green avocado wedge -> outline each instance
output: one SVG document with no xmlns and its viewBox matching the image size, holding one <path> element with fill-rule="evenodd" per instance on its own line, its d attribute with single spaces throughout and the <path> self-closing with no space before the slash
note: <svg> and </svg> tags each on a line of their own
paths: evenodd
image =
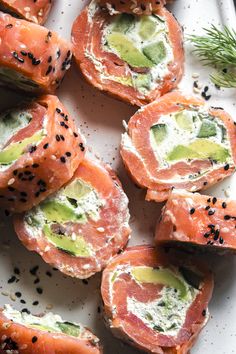
<svg viewBox="0 0 236 354">
<path fill-rule="evenodd" d="M 43 231 L 48 240 L 53 244 L 60 250 L 77 257 L 89 257 L 90 255 L 90 251 L 88 245 L 82 236 L 76 238 L 74 242 L 69 236 L 65 235 L 60 235 L 55 233 L 51 230 L 49 225 L 46 224 L 43 229 Z"/>
<path fill-rule="evenodd" d="M 79 221 L 81 220 L 83 216 L 77 215 L 74 211 L 73 207 L 71 207 L 71 208 L 64 204 L 54 200 L 47 200 L 41 204 L 40 207 L 44 214 L 47 221 L 52 222 L 56 222 L 61 223 L 73 221 Z"/>
<path fill-rule="evenodd" d="M 152 62 L 156 65 L 160 64 L 165 58 L 167 53 L 166 54 L 166 49 L 164 43 L 161 41 L 154 43 L 148 45 L 143 48 L 143 52 L 146 57 Z"/>
<path fill-rule="evenodd" d="M 75 337 L 79 337 L 81 332 L 80 326 L 69 322 L 56 322 L 57 325 L 63 333 L 68 335 L 71 336 Z"/>
<path fill-rule="evenodd" d="M 139 49 L 135 47 L 134 43 L 126 36 L 123 34 L 114 32 L 108 35 L 107 38 L 108 45 L 111 49 L 115 50 L 119 57 L 133 67 L 148 68 L 150 68 L 154 66 L 154 65 L 151 60 L 148 59 Z"/>
<path fill-rule="evenodd" d="M 216 136 L 217 132 L 216 128 L 216 124 L 213 122 L 209 120 L 204 120 L 201 125 L 200 130 L 198 134 L 198 138 L 207 138 L 212 136 Z"/>
<path fill-rule="evenodd" d="M 115 21 L 113 29 L 114 32 L 118 32 L 125 33 L 133 27 L 135 23 L 135 16 L 131 14 L 123 13 L 120 15 L 118 15 Z"/>
<path fill-rule="evenodd" d="M 41 141 L 43 137 L 43 135 L 42 131 L 36 133 L 32 136 L 21 141 L 14 143 L 13 143 L 8 146 L 3 150 L 0 153 L 0 164 L 2 165 L 6 165 L 10 164 L 18 159 L 19 159 L 20 156 L 24 154 L 26 147 L 31 144 L 35 144 Z"/>
<path fill-rule="evenodd" d="M 165 139 L 167 136 L 167 128 L 166 124 L 165 124 L 159 123 L 161 124 L 157 124 L 151 127 L 151 131 L 153 135 L 157 145 L 161 144 Z"/>
<path fill-rule="evenodd" d="M 187 146 L 181 145 L 176 146 L 167 156 L 167 161 L 176 161 L 190 159 L 210 159 L 221 163 L 225 162 L 230 155 L 229 150 L 218 144 L 209 140 L 205 139 L 198 139 L 193 142 Z"/>
<path fill-rule="evenodd" d="M 69 198 L 73 199 L 77 199 L 77 200 L 84 197 L 92 191 L 92 187 L 82 181 L 82 180 L 76 179 L 74 181 L 64 188 L 63 195 L 64 195 Z"/>
<path fill-rule="evenodd" d="M 151 16 L 141 16 L 140 20 L 140 24 L 139 33 L 140 37 L 145 40 L 152 38 L 156 31 L 157 27 L 157 26 L 154 20 L 151 19 Z"/>
<path fill-rule="evenodd" d="M 183 111 L 176 113 L 174 117 L 175 117 L 176 122 L 180 128 L 184 130 L 191 131 L 193 128 L 193 120 L 192 116 L 187 113 L 189 112 Z"/>
<path fill-rule="evenodd" d="M 182 298 L 186 298 L 188 291 L 188 290 L 184 282 L 179 279 L 173 272 L 166 268 L 164 269 L 155 269 L 151 267 L 134 267 L 131 271 L 132 276 L 134 277 L 137 282 L 142 283 L 148 283 L 164 285 L 175 289 L 179 291 L 181 299 Z"/>
</svg>

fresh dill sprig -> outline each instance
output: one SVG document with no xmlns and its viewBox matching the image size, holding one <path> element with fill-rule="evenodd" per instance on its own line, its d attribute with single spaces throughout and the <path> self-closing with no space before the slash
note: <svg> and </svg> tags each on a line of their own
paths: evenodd
<svg viewBox="0 0 236 354">
<path fill-rule="evenodd" d="M 200 36 L 196 35 L 190 35 L 187 39 L 196 47 L 193 51 L 200 59 L 204 65 L 212 66 L 216 69 L 216 73 L 212 74 L 211 77 L 212 82 L 218 86 L 231 88 L 236 86 L 236 31 L 225 26 L 224 26 L 222 30 L 218 29 L 214 24 L 208 29 L 204 27 L 205 35 Z"/>
</svg>

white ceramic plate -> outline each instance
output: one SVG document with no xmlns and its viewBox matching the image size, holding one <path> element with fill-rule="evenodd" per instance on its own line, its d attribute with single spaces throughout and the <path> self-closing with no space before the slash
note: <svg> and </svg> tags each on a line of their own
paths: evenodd
<svg viewBox="0 0 236 354">
<path fill-rule="evenodd" d="M 34 313 L 39 313 L 48 309 L 53 306 L 53 311 L 60 314 L 69 320 L 75 320 L 90 326 L 101 339 L 105 349 L 105 354 L 133 354 L 139 352 L 117 341 L 104 326 L 100 312 L 100 275 L 93 277 L 88 283 L 66 277 L 53 270 L 41 260 L 39 256 L 29 252 L 21 245 L 12 229 L 11 220 L 2 217 L 0 231 L 0 304 L 10 303 L 18 309 L 26 307 Z M 128 120 L 137 109 L 103 95 L 84 82 L 75 66 L 73 66 L 58 93 L 59 97 L 76 119 L 89 144 L 103 159 L 114 167 L 122 181 L 130 200 L 132 236 L 130 244 L 152 243 L 155 224 L 160 212 L 161 205 L 144 201 L 144 192 L 136 188 L 126 175 L 118 152 L 121 133 L 123 132 L 122 119 Z M 236 281 L 235 277 L 236 267 L 236 258 L 228 255 L 224 257 L 208 257 L 216 275 L 216 284 L 214 294 L 210 306 L 211 320 L 201 334 L 192 354 L 228 354 L 236 352 L 236 327 L 235 323 L 236 313 Z M 178 19 L 183 26 L 186 34 L 195 33 L 201 33 L 203 27 L 209 27 L 212 23 L 219 25 L 225 24 L 236 26 L 236 18 L 232 0 L 176 0 L 171 8 Z M 217 90 L 209 83 L 208 76 L 210 69 L 202 67 L 191 53 L 190 48 L 186 48 L 186 74 L 180 86 L 183 90 L 192 93 L 193 83 L 192 73 L 196 72 L 200 74 L 199 81 L 204 85 L 209 85 L 209 92 L 212 96 L 209 105 L 222 106 L 226 108 L 236 120 L 235 107 L 235 90 Z M 63 37 L 70 39 L 71 24 L 88 1 L 70 0 L 55 0 L 52 12 L 47 23 L 48 27 L 59 32 Z M 236 178 L 231 177 L 208 192 L 225 198 L 225 194 L 236 198 Z M 19 101 L 20 96 L 2 89 L 0 89 L 0 109 L 12 106 Z M 21 274 L 16 278 L 20 280 L 9 285 L 8 281 L 14 273 L 14 267 L 19 267 Z M 38 276 L 40 280 L 40 284 L 34 284 L 36 277 L 32 276 L 29 271 L 35 265 L 39 266 Z M 43 292 L 42 296 L 37 293 L 36 287 L 42 287 Z M 18 291 L 22 292 L 22 297 L 17 299 L 14 294 Z M 39 305 L 33 307 L 32 302 L 39 300 Z M 22 304 L 20 300 L 24 300 L 27 304 Z"/>
</svg>

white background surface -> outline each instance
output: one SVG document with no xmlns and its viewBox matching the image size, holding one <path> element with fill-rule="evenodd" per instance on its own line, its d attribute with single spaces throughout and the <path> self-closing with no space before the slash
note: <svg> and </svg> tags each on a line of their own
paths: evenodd
<svg viewBox="0 0 236 354">
<path fill-rule="evenodd" d="M 0 304 L 10 303 L 18 309 L 26 307 L 36 313 L 44 312 L 48 305 L 53 305 L 53 311 L 63 315 L 65 319 L 80 322 L 91 327 L 101 339 L 105 349 L 105 354 L 134 354 L 138 351 L 120 343 L 104 327 L 101 314 L 97 311 L 100 301 L 99 289 L 100 283 L 100 275 L 95 276 L 85 284 L 81 281 L 72 279 L 54 271 L 42 261 L 40 257 L 25 250 L 16 237 L 12 229 L 11 220 L 2 218 L 0 229 Z M 136 188 L 126 175 L 118 152 L 120 136 L 123 131 L 122 120 L 128 120 L 137 109 L 103 95 L 84 82 L 78 70 L 73 65 L 58 93 L 59 97 L 76 119 L 90 146 L 107 162 L 112 164 L 122 181 L 125 189 L 130 199 L 131 225 L 133 232 L 130 244 L 152 243 L 155 224 L 160 212 L 161 205 L 144 201 L 145 192 Z M 207 326 L 203 331 L 192 353 L 197 354 L 225 354 L 236 353 L 236 258 L 228 255 L 222 257 L 206 256 L 216 273 L 216 284 L 213 298 L 210 305 L 211 319 Z M 218 24 L 234 24 L 235 16 L 231 0 L 176 0 L 172 9 L 177 18 L 183 26 L 186 34 L 195 33 L 200 33 L 202 27 L 209 27 L 211 23 Z M 56 0 L 47 24 L 49 28 L 58 31 L 63 37 L 70 39 L 71 24 L 88 1 L 68 0 Z M 202 68 L 186 47 L 187 56 L 186 73 L 180 86 L 184 90 L 192 93 L 193 80 L 192 75 L 193 71 L 201 74 L 199 80 L 204 86 L 208 84 L 209 68 Z M 213 95 L 208 104 L 227 108 L 236 121 L 235 103 L 235 90 L 216 91 L 213 86 L 209 85 L 209 93 Z M 236 198 L 235 177 L 228 179 L 209 192 L 218 196 L 225 196 L 225 193 Z M 14 105 L 21 97 L 1 89 L 0 94 L 0 109 Z M 39 272 L 40 284 L 44 291 L 41 296 L 36 291 L 35 278 L 28 272 L 33 265 L 39 265 Z M 14 265 L 21 269 L 20 281 L 9 285 L 8 280 L 13 274 Z M 27 303 L 23 305 L 20 300 L 6 294 L 14 295 L 15 291 L 21 291 L 22 297 Z M 31 306 L 34 300 L 40 300 L 40 306 Z M 50 278 L 45 273 L 49 270 L 54 275 Z"/>
</svg>

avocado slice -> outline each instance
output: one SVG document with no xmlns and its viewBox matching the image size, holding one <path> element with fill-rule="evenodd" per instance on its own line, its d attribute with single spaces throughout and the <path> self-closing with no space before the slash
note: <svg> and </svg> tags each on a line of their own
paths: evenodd
<svg viewBox="0 0 236 354">
<path fill-rule="evenodd" d="M 26 147 L 31 144 L 35 144 L 39 142 L 42 139 L 43 135 L 42 131 L 36 133 L 32 136 L 28 138 L 26 138 L 19 142 L 13 143 L 8 146 L 3 150 L 0 153 L 0 164 L 5 165 L 9 164 L 17 160 L 20 156 L 24 154 Z"/>
<path fill-rule="evenodd" d="M 51 332 L 59 332 L 59 330 L 58 329 L 47 326 L 45 326 L 37 324 L 31 324 L 33 325 L 29 325 L 29 327 L 37 329 L 44 331 Z"/>
<path fill-rule="evenodd" d="M 134 85 L 136 89 L 140 90 L 140 91 L 144 89 L 145 90 L 150 90 L 151 78 L 150 74 L 138 74 L 136 78 L 134 80 Z"/>
<path fill-rule="evenodd" d="M 193 142 L 187 146 L 181 145 L 176 146 L 167 156 L 167 160 L 172 161 L 176 161 L 184 159 L 209 159 L 214 160 L 221 163 L 225 162 L 230 155 L 229 150 L 214 142 L 210 141 L 206 139 L 198 139 Z"/>
<path fill-rule="evenodd" d="M 63 333 L 68 335 L 71 336 L 75 337 L 79 337 L 81 332 L 80 326 L 69 322 L 56 322 L 57 325 Z"/>
<path fill-rule="evenodd" d="M 200 130 L 197 136 L 199 138 L 207 138 L 212 136 L 216 136 L 217 132 L 216 128 L 216 124 L 213 122 L 209 120 L 203 120 L 202 124 L 200 128 Z"/>
<path fill-rule="evenodd" d="M 160 42 L 153 43 L 148 45 L 143 48 L 143 52 L 146 57 L 152 62 L 157 65 L 159 64 L 165 59 L 166 55 L 166 49 L 164 44 L 163 41 L 158 41 Z"/>
<path fill-rule="evenodd" d="M 74 256 L 81 257 L 89 257 L 90 255 L 90 251 L 88 245 L 85 241 L 83 237 L 77 237 L 75 241 L 74 241 L 66 235 L 60 235 L 55 233 L 51 230 L 49 225 L 46 224 L 43 229 L 43 231 L 48 240 L 53 244 L 59 249 Z"/>
<path fill-rule="evenodd" d="M 140 37 L 145 40 L 152 38 L 156 31 L 157 27 L 156 22 L 152 20 L 152 16 L 141 16 L 140 20 L 140 24 L 139 33 Z"/>
<path fill-rule="evenodd" d="M 117 16 L 117 17 L 114 23 L 114 26 L 112 30 L 115 32 L 120 32 L 125 33 L 129 30 L 134 27 L 135 21 L 135 16 L 131 14 L 125 13 L 120 14 L 122 15 Z"/>
<path fill-rule="evenodd" d="M 79 221 L 81 220 L 83 216 L 81 215 L 76 215 L 75 211 L 71 208 L 66 205 L 55 200 L 46 200 L 40 205 L 41 209 L 43 212 L 47 221 L 51 222 L 55 222 L 62 223 L 73 221 Z"/>
<path fill-rule="evenodd" d="M 157 145 L 163 142 L 167 135 L 167 128 L 166 124 L 159 123 L 161 124 L 157 124 L 151 127 L 151 131 L 157 144 Z"/>
<path fill-rule="evenodd" d="M 64 188 L 63 195 L 64 195 L 69 198 L 75 199 L 79 200 L 78 199 L 82 198 L 88 194 L 92 191 L 92 187 L 88 184 L 79 179 L 75 179 L 74 181 Z"/>
<path fill-rule="evenodd" d="M 148 283 L 159 284 L 179 290 L 181 298 L 185 298 L 187 295 L 188 291 L 186 286 L 185 283 L 180 280 L 173 272 L 166 268 L 164 269 L 155 269 L 151 267 L 133 267 L 131 271 L 132 276 L 136 279 L 135 280 L 141 283 Z"/>
<path fill-rule="evenodd" d="M 191 114 L 190 114 L 186 111 L 182 111 L 175 114 L 175 118 L 176 122 L 180 128 L 184 130 L 191 131 L 193 127 L 193 119 Z"/>
<path fill-rule="evenodd" d="M 133 67 L 138 67 L 151 68 L 153 65 L 152 61 L 149 60 L 139 49 L 135 47 L 134 43 L 123 34 L 119 33 L 112 33 L 107 36 L 107 40 L 108 44 L 111 49 L 115 50 L 119 57 Z"/>
</svg>

